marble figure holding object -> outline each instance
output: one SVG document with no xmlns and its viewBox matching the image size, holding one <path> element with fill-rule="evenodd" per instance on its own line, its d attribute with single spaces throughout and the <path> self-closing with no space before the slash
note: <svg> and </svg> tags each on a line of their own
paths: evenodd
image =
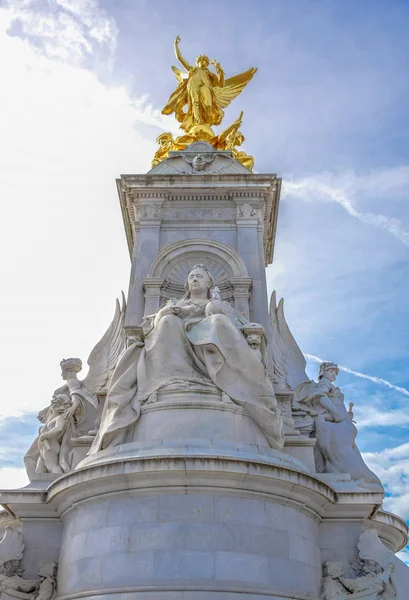
<svg viewBox="0 0 409 600">
<path fill-rule="evenodd" d="M 309 434 L 316 438 L 315 459 L 317 472 L 326 473 L 347 473 L 359 486 L 382 488 L 380 480 L 366 465 L 356 445 L 357 430 L 351 416 L 344 404 L 344 396 L 339 388 L 333 385 L 339 370 L 336 364 L 326 362 L 321 365 L 318 383 L 309 379 L 306 373 L 306 363 L 305 358 L 290 331 L 285 319 L 282 298 L 277 307 L 275 291 L 273 292 L 270 305 L 270 313 L 273 341 L 272 348 L 274 376 L 279 388 L 294 392 L 293 410 L 298 411 L 307 417 Z"/>
</svg>

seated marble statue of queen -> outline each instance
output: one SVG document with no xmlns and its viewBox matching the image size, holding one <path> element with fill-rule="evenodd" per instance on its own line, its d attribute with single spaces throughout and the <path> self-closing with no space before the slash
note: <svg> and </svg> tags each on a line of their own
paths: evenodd
<svg viewBox="0 0 409 600">
<path fill-rule="evenodd" d="M 139 418 L 142 404 L 156 398 L 159 390 L 174 389 L 201 389 L 205 386 L 215 386 L 235 403 L 243 407 L 264 433 L 271 447 L 281 449 L 283 445 L 283 424 L 272 385 L 265 368 L 257 353 L 249 346 L 241 330 L 247 321 L 228 304 L 212 293 L 215 283 L 209 270 L 204 265 L 195 265 L 188 275 L 185 294 L 180 300 L 171 300 L 154 315 L 146 317 L 143 322 L 144 342 L 137 340 L 124 351 L 113 375 L 99 430 L 90 451 L 90 455 L 108 447 L 132 441 L 130 430 Z"/>
</svg>

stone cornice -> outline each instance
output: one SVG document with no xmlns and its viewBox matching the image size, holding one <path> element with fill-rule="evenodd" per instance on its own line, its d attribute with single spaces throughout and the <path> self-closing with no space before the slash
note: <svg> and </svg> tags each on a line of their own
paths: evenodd
<svg viewBox="0 0 409 600">
<path fill-rule="evenodd" d="M 373 527 L 377 529 L 380 539 L 396 553 L 404 548 L 408 541 L 408 526 L 404 520 L 397 516 L 381 509 L 380 509 L 369 519 L 365 523 L 368 528 Z"/>
<path fill-rule="evenodd" d="M 266 266 L 272 262 L 278 214 L 281 186 L 281 180 L 274 174 L 238 174 L 178 175 L 122 175 L 117 181 L 117 187 L 130 256 L 132 255 L 139 222 L 147 218 L 147 223 L 153 218 L 145 208 L 151 204 L 155 204 L 155 216 L 158 224 L 172 222 L 172 213 L 169 209 L 175 202 L 178 206 L 179 213 L 183 206 L 193 208 L 198 203 L 210 203 L 213 208 L 221 205 L 225 208 L 230 205 L 234 207 L 247 204 L 261 210 L 259 221 L 263 229 L 264 253 Z M 232 225 L 236 222 L 238 216 L 231 215 Z M 167 209 L 159 210 L 164 205 Z"/>
<path fill-rule="evenodd" d="M 144 491 L 162 488 L 175 493 L 188 485 L 191 490 L 212 492 L 219 490 L 229 493 L 270 496 L 287 499 L 290 488 L 292 501 L 314 513 L 318 517 L 324 514 L 327 503 L 335 503 L 335 495 L 331 488 L 311 475 L 276 464 L 268 464 L 261 460 L 257 461 L 224 455 L 211 457 L 170 455 L 167 451 L 166 456 L 155 455 L 125 459 L 116 453 L 112 454 L 112 460 L 106 460 L 79 469 L 58 479 L 49 486 L 47 500 L 60 516 L 75 503 L 93 497 L 132 489 Z"/>
</svg>

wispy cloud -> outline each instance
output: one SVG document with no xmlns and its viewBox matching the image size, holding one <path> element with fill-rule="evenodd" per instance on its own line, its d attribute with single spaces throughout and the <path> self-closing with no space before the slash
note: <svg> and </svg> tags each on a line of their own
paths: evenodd
<svg viewBox="0 0 409 600">
<path fill-rule="evenodd" d="M 377 473 L 386 488 L 388 495 L 384 503 L 387 509 L 405 518 L 409 518 L 409 443 L 405 443 L 396 447 L 386 449 L 379 452 L 363 453 L 363 457 L 369 467 Z"/>
<path fill-rule="evenodd" d="M 352 187 L 350 181 L 346 187 L 334 185 L 327 181 L 328 175 L 322 175 L 318 177 L 310 177 L 300 180 L 286 181 L 283 187 L 283 198 L 290 196 L 307 200 L 321 200 L 335 202 L 342 206 L 350 216 L 357 219 L 363 223 L 386 231 L 392 235 L 404 245 L 409 247 L 409 231 L 405 229 L 400 220 L 396 218 L 377 213 L 360 211 L 353 201 L 353 194 L 357 192 L 359 181 L 358 179 Z M 406 185 L 408 184 L 409 176 L 409 169 L 404 168 L 403 172 L 406 176 Z M 393 186 L 393 182 L 389 181 L 389 186 Z M 399 174 L 402 176 L 402 169 Z"/>
<path fill-rule="evenodd" d="M 104 11 L 97 0 L 57 0 L 45 3 L 41 0 L 6 0 L 5 8 L 8 12 L 10 27 L 17 31 L 19 36 L 34 44 L 44 54 L 50 58 L 57 58 L 72 64 L 82 64 L 85 59 L 94 56 L 100 59 L 103 57 L 106 63 L 112 64 L 116 45 L 118 30 L 114 19 Z"/>
<path fill-rule="evenodd" d="M 385 386 L 409 397 L 409 390 L 400 386 L 397 386 L 386 380 L 375 376 L 368 375 L 341 365 L 337 365 L 340 370 L 360 378 L 365 379 L 374 383 Z M 311 354 L 305 353 L 305 357 L 318 363 L 324 362 L 328 359 L 323 359 Z"/>
</svg>

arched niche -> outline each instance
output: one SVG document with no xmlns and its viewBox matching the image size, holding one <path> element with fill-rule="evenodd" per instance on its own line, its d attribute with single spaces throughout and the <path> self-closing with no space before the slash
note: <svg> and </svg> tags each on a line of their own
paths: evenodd
<svg viewBox="0 0 409 600">
<path fill-rule="evenodd" d="M 150 266 L 148 274 L 143 280 L 145 295 L 145 315 L 156 313 L 159 309 L 168 299 L 181 297 L 185 291 L 184 287 L 187 276 L 191 268 L 196 264 L 203 264 L 210 270 L 221 293 L 222 299 L 231 303 L 239 313 L 248 318 L 249 314 L 249 299 L 252 279 L 249 277 L 246 265 L 237 252 L 226 244 L 212 240 L 196 238 L 177 242 L 168 246 L 160 251 Z"/>
</svg>

